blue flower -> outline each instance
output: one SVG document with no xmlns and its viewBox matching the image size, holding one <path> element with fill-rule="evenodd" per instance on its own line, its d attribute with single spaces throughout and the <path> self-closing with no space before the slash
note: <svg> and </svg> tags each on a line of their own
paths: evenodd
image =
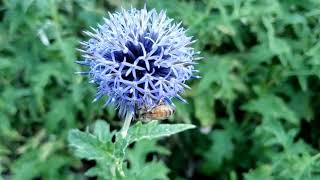
<svg viewBox="0 0 320 180">
<path fill-rule="evenodd" d="M 95 29 L 93 27 L 91 32 L 87 31 L 83 32 L 91 38 L 85 42 L 80 43 L 84 46 L 80 50 L 83 54 L 84 60 L 76 62 L 90 67 L 88 72 L 78 72 L 89 76 L 90 82 L 97 85 L 97 93 L 94 102 L 103 96 L 109 97 L 104 105 L 113 104 L 119 109 L 119 114 L 122 118 L 128 113 L 133 112 L 140 107 L 146 107 L 151 108 L 157 105 L 160 100 L 167 104 L 171 104 L 174 97 L 186 102 L 179 94 L 183 92 L 185 88 L 190 88 L 184 82 L 192 77 L 196 78 L 199 76 L 193 76 L 195 61 L 201 58 L 195 57 L 198 53 L 190 45 L 195 41 L 190 37 L 186 36 L 186 30 L 179 24 L 173 23 L 173 19 L 168 18 L 163 10 L 159 14 L 153 9 L 148 12 L 146 8 L 139 10 L 132 8 L 132 9 L 110 14 L 108 19 L 104 18 L 104 24 Z"/>
</svg>

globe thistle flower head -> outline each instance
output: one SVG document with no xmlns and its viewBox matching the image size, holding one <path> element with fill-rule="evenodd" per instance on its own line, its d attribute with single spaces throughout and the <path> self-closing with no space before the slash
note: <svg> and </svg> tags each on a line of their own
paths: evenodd
<svg viewBox="0 0 320 180">
<path fill-rule="evenodd" d="M 164 11 L 157 13 L 154 9 L 148 12 L 146 8 L 139 10 L 132 8 L 129 10 L 124 10 L 111 14 L 109 12 L 109 18 L 104 18 L 104 25 L 99 25 L 96 29 L 92 28 L 92 32 L 84 31 L 90 38 L 87 42 L 82 42 L 83 48 L 80 50 L 83 54 L 84 60 L 76 62 L 83 65 L 89 66 L 89 72 L 79 72 L 89 76 L 91 82 L 97 86 L 97 94 L 94 102 L 103 96 L 109 97 L 105 105 L 112 104 L 118 108 L 121 117 L 133 112 L 138 108 L 145 107 L 151 108 L 156 106 L 161 101 L 167 104 L 171 104 L 174 97 L 179 99 L 185 101 L 179 94 L 183 92 L 185 88 L 189 88 L 184 82 L 191 78 L 196 70 L 194 68 L 195 60 L 200 59 L 195 57 L 199 53 L 189 46 L 194 42 L 191 37 L 186 36 L 186 30 L 181 27 L 181 23 L 177 24 L 173 23 L 173 20 L 167 17 Z"/>
</svg>

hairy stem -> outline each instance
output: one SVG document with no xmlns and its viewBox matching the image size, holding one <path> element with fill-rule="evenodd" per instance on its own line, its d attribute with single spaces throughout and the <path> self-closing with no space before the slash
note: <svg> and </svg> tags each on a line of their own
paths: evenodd
<svg viewBox="0 0 320 180">
<path fill-rule="evenodd" d="M 122 136 L 125 137 L 127 136 L 127 133 L 130 126 L 131 121 L 133 117 L 133 113 L 131 111 L 129 114 L 128 112 L 125 118 L 125 120 L 122 128 L 121 131 Z"/>
</svg>

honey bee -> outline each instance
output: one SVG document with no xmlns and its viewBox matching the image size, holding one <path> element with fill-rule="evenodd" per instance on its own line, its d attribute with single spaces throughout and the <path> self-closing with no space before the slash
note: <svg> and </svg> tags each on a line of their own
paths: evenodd
<svg viewBox="0 0 320 180">
<path fill-rule="evenodd" d="M 175 113 L 175 107 L 172 105 L 167 105 L 161 100 L 158 104 L 158 105 L 150 109 L 149 109 L 145 107 L 141 108 L 136 111 L 136 119 L 143 120 L 141 121 L 159 120 L 163 120 L 167 119 L 172 115 Z"/>
</svg>

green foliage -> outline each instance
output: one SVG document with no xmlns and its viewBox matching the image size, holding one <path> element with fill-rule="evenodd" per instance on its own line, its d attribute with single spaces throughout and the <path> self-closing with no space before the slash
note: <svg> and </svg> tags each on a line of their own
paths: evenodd
<svg viewBox="0 0 320 180">
<path fill-rule="evenodd" d="M 123 137 L 122 133 L 114 131 L 110 132 L 110 127 L 105 121 L 97 121 L 93 128 L 93 133 L 91 134 L 77 130 L 71 130 L 69 133 L 68 139 L 70 146 L 74 148 L 75 153 L 78 157 L 90 160 L 96 160 L 97 166 L 90 169 L 86 172 L 87 175 L 92 176 L 97 176 L 103 179 L 159 179 L 167 179 L 168 168 L 163 163 L 154 159 L 150 162 L 145 162 L 146 155 L 151 152 L 156 152 L 162 154 L 169 154 L 168 150 L 160 146 L 157 146 L 154 141 L 140 141 L 143 140 L 151 140 L 157 138 L 171 135 L 195 127 L 187 124 L 159 124 L 155 121 L 152 121 L 146 124 L 137 123 L 130 128 L 126 137 Z M 126 153 L 128 146 L 136 141 L 135 147 Z M 127 158 L 130 168 L 123 162 Z M 113 143 L 112 138 L 116 138 Z"/>
<path fill-rule="evenodd" d="M 204 161 L 199 170 L 207 176 L 225 179 L 234 177 L 234 172 L 246 179 L 318 179 L 319 134 L 316 129 L 320 125 L 317 121 L 319 100 L 316 92 L 319 88 L 319 74 L 317 70 L 318 66 L 315 62 L 319 59 L 318 43 L 319 32 L 317 19 L 318 11 L 315 7 L 319 5 L 319 1 L 280 1 L 276 0 L 268 1 L 250 1 L 246 0 L 234 1 L 211 0 L 195 1 L 177 1 L 153 1 L 152 5 L 160 9 L 166 8 L 169 14 L 177 18 L 190 28 L 189 33 L 195 36 L 198 40 L 197 45 L 204 53 L 205 61 L 199 64 L 199 68 L 203 78 L 198 82 L 194 82 L 192 87 L 194 91 L 186 95 L 193 102 L 188 106 L 193 106 L 195 117 L 206 132 L 213 123 L 215 128 L 208 134 L 209 146 L 200 147 L 194 152 L 203 157 Z M 182 116 L 178 114 L 181 118 L 188 117 L 187 115 Z M 243 170 L 248 172 L 239 173 Z"/>
<path fill-rule="evenodd" d="M 131 177 L 146 179 L 153 177 L 157 179 L 274 179 L 319 179 L 319 147 L 320 131 L 319 114 L 320 100 L 319 95 L 320 85 L 319 80 L 320 38 L 319 10 L 320 2 L 316 0 L 267 0 L 148 0 L 147 8 L 165 9 L 168 15 L 189 29 L 187 33 L 197 39 L 195 47 L 201 51 L 205 61 L 199 61 L 198 67 L 202 79 L 189 82 L 193 90 L 183 93 L 189 104 L 177 103 L 177 114 L 170 122 L 196 124 L 199 130 L 188 131 L 173 137 L 158 141 L 143 140 L 135 143 L 124 151 L 117 151 L 116 156 L 121 158 L 123 173 Z M 74 74 L 80 67 L 73 62 L 81 57 L 75 50 L 80 40 L 87 40 L 82 31 L 102 22 L 102 17 L 107 16 L 107 12 L 117 10 L 122 6 L 126 8 L 132 6 L 142 7 L 144 1 L 88 0 L 2 0 L 0 6 L 0 179 L 84 179 L 84 172 L 91 176 L 107 177 L 113 173 L 121 177 L 120 171 L 109 167 L 118 167 L 110 157 L 114 156 L 115 143 L 111 141 L 116 132 L 109 129 L 120 129 L 122 122 L 117 117 L 113 107 L 102 109 L 103 101 L 91 104 L 94 94 L 94 87 L 88 85 L 86 79 Z M 118 139 L 117 148 L 121 149 L 138 140 L 144 134 L 151 138 L 157 124 L 138 124 L 133 125 L 130 133 L 136 128 L 130 142 Z M 74 130 L 67 136 L 70 129 L 82 129 L 97 119 L 107 119 L 109 126 L 99 120 L 88 134 L 81 131 Z M 72 144 L 77 157 L 73 156 L 68 149 L 67 138 L 73 137 Z M 93 167 L 91 160 L 96 161 L 97 165 Z M 79 157 L 88 161 L 79 161 Z M 169 135 L 164 131 L 162 135 Z M 109 156 L 106 152 L 113 152 Z"/>
</svg>

